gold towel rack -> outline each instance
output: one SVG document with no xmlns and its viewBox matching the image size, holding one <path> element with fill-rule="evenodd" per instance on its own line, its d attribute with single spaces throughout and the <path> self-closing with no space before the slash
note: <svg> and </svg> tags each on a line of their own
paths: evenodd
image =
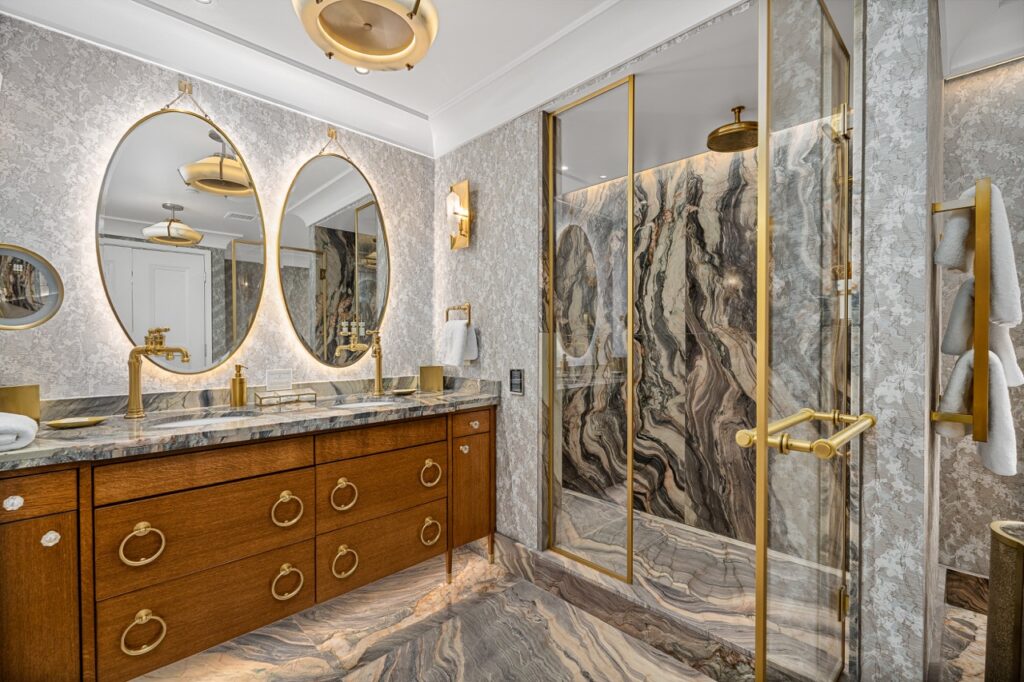
<svg viewBox="0 0 1024 682">
<path fill-rule="evenodd" d="M 837 410 L 830 412 L 818 412 L 809 408 L 804 408 L 794 414 L 771 423 L 767 426 L 768 438 L 768 446 L 778 449 L 781 453 L 798 452 L 812 453 L 820 459 L 827 460 L 836 456 L 840 448 L 855 437 L 876 424 L 876 419 L 872 414 L 850 415 L 841 413 Z M 794 439 L 787 433 L 779 433 L 793 426 L 813 420 L 831 422 L 836 426 L 844 425 L 842 429 L 828 438 L 820 438 L 814 441 Z M 735 437 L 738 445 L 745 448 L 753 447 L 757 441 L 756 429 L 747 429 L 737 432 Z"/>
<path fill-rule="evenodd" d="M 991 178 L 984 178 L 976 181 L 974 198 L 932 203 L 932 214 L 961 210 L 973 210 L 974 268 L 975 282 L 973 339 L 974 361 L 971 413 L 952 413 L 931 411 L 931 421 L 948 421 L 972 425 L 972 438 L 978 442 L 988 442 L 989 404 L 989 366 L 988 362 L 990 301 L 991 293 L 991 247 L 990 228 L 991 206 Z"/>
<path fill-rule="evenodd" d="M 463 304 L 447 307 L 445 311 L 445 322 L 449 321 L 451 312 L 461 312 L 465 313 L 467 320 L 467 325 L 472 324 L 472 317 L 471 304 L 467 302 Z"/>
</svg>

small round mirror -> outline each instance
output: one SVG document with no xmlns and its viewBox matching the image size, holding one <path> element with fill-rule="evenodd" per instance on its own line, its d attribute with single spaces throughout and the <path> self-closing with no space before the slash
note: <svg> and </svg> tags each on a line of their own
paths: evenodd
<svg viewBox="0 0 1024 682">
<path fill-rule="evenodd" d="M 366 332 L 378 329 L 387 303 L 389 286 L 388 248 L 383 219 L 376 196 L 362 172 L 348 159 L 335 154 L 323 153 L 305 163 L 294 178 L 286 199 L 281 224 L 279 255 L 281 288 L 293 327 L 308 351 L 322 363 L 335 367 L 349 366 L 366 353 L 369 342 Z"/>
<path fill-rule="evenodd" d="M 566 355 L 573 358 L 583 358 L 590 347 L 596 326 L 597 286 L 597 267 L 592 247 L 586 232 L 579 225 L 570 225 L 559 235 L 556 253 L 556 266 L 559 277 L 556 284 L 556 325 L 562 348 Z"/>
<path fill-rule="evenodd" d="M 149 355 L 149 359 L 165 369 L 181 373 L 196 373 L 215 368 L 235 352 L 251 329 L 262 294 L 265 268 L 264 227 L 258 196 L 244 160 L 223 131 L 206 118 L 188 111 L 164 110 L 143 118 L 122 138 L 109 163 L 99 199 L 97 222 L 97 242 L 101 271 L 108 298 L 124 331 L 134 345 L 142 345 L 150 328 L 166 328 L 166 346 L 184 349 L 191 358 L 186 364 L 179 355 Z"/>
<path fill-rule="evenodd" d="M 0 330 L 17 330 L 31 328 L 42 324 L 54 316 L 62 304 L 64 292 L 60 276 L 50 263 L 40 255 L 26 249 L 9 244 L 0 244 Z"/>
</svg>

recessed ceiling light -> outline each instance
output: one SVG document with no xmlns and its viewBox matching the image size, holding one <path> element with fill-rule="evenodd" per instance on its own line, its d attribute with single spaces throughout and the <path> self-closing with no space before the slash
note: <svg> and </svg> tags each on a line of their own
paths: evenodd
<svg viewBox="0 0 1024 682">
<path fill-rule="evenodd" d="M 204 5 L 211 5 L 213 0 L 196 0 L 197 3 Z"/>
<path fill-rule="evenodd" d="M 569 170 L 569 167 L 566 165 L 564 165 L 560 167 L 560 170 L 564 172 L 565 171 Z"/>
<path fill-rule="evenodd" d="M 370 69 L 363 67 L 356 66 L 354 71 L 358 74 L 362 75 L 366 75 L 370 73 Z"/>
<path fill-rule="evenodd" d="M 600 175 L 599 178 L 602 179 L 607 179 L 608 176 L 606 175 Z"/>
</svg>

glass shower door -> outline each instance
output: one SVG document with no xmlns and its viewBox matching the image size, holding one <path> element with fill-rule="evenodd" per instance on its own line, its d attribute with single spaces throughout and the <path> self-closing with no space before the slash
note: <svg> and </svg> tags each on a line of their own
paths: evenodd
<svg viewBox="0 0 1024 682">
<path fill-rule="evenodd" d="M 736 435 L 741 445 L 756 446 L 757 564 L 756 644 L 757 679 L 767 679 L 775 668 L 810 680 L 836 679 L 846 667 L 849 466 L 859 434 L 875 423 L 851 398 L 851 376 L 859 376 L 851 350 L 851 310 L 856 279 L 850 255 L 850 129 L 848 125 L 850 57 L 823 4 L 809 0 L 760 0 L 758 211 L 757 427 Z"/>
</svg>

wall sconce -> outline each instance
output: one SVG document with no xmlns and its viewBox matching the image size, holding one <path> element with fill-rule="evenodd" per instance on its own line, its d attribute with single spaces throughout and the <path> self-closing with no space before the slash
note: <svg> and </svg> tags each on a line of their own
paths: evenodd
<svg viewBox="0 0 1024 682">
<path fill-rule="evenodd" d="M 450 246 L 452 250 L 468 248 L 470 244 L 470 229 L 471 221 L 470 198 L 470 191 L 468 179 L 450 186 L 450 192 L 446 199 L 446 212 L 449 229 L 452 233 L 450 237 Z"/>
</svg>

